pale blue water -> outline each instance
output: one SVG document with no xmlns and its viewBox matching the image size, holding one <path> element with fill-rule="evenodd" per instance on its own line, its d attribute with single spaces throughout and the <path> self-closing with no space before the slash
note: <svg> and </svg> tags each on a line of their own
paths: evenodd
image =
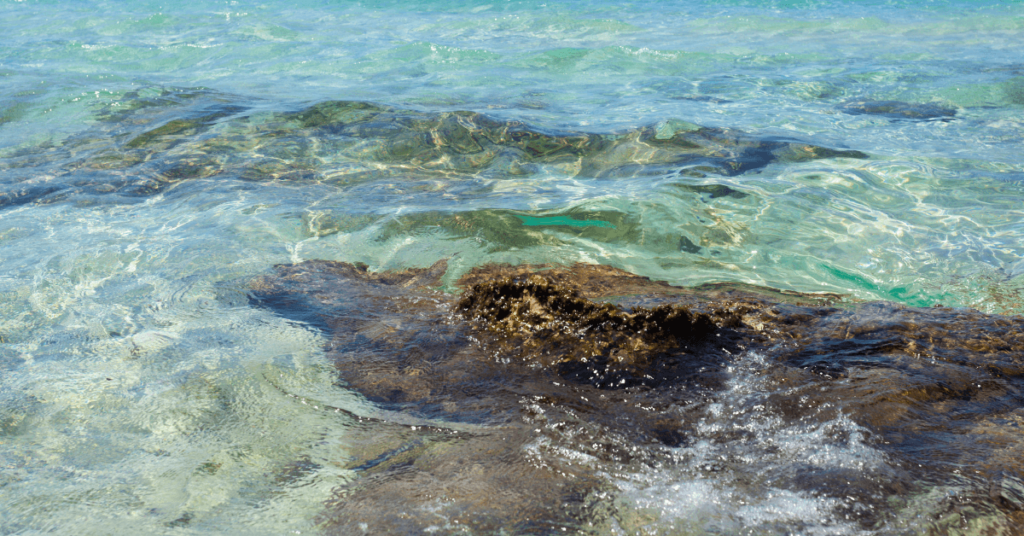
<svg viewBox="0 0 1024 536">
<path fill-rule="evenodd" d="M 374 270 L 427 265 L 449 256 L 456 273 L 487 262 L 600 262 L 675 284 L 732 281 L 925 306 L 940 303 L 998 313 L 1024 313 L 1024 4 L 1017 2 L 766 2 L 282 2 L 4 2 L 0 3 L 0 476 L 0 533 L 280 533 L 315 531 L 315 517 L 335 487 L 358 476 L 344 466 L 346 431 L 333 417 L 296 402 L 277 387 L 337 406 L 375 411 L 355 395 L 334 387 L 318 333 L 231 298 L 245 277 L 266 273 L 273 264 L 316 258 L 365 262 Z M 737 129 L 760 139 L 787 140 L 865 153 L 869 157 L 774 161 L 737 173 L 681 174 L 633 146 L 603 156 L 604 174 L 569 161 L 461 163 L 396 158 L 383 134 L 351 139 L 325 131 L 311 138 L 287 115 L 329 100 L 362 101 L 425 115 L 468 110 L 549 133 L 619 134 L 646 127 L 670 134 L 699 126 Z M 747 525 L 761 532 L 858 533 L 859 528 L 838 523 L 815 526 L 834 505 L 807 496 L 744 497 L 742 492 L 667 474 L 649 474 L 624 482 L 620 508 L 648 513 L 653 533 L 686 518 L 693 533 Z M 816 446 L 766 421 L 752 422 L 802 457 Z M 515 211 L 530 239 L 510 238 L 491 223 L 496 210 Z M 853 439 L 848 452 L 827 452 L 828 463 L 885 462 Z M 321 470 L 283 483 L 272 474 L 295 459 L 315 460 Z M 887 530 L 912 530 L 915 512 L 896 514 Z M 701 518 L 712 503 L 737 525 Z M 444 219 L 457 213 L 477 217 L 474 229 Z M 734 385 L 733 398 L 750 397 L 750 383 Z M 734 195 L 715 195 L 711 186 L 727 186 Z"/>
</svg>

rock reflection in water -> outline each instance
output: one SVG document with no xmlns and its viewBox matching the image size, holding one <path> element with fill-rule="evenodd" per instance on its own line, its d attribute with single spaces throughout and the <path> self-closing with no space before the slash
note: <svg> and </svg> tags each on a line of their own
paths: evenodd
<svg viewBox="0 0 1024 536">
<path fill-rule="evenodd" d="M 1022 319 L 945 308 L 917 309 L 885 303 L 845 304 L 836 295 L 810 295 L 730 284 L 681 289 L 604 266 L 577 265 L 570 268 L 490 266 L 474 269 L 458 280 L 465 293 L 459 298 L 434 290 L 447 269 L 443 261 L 428 269 L 374 273 L 361 266 L 324 261 L 278 266 L 275 274 L 251 282 L 256 303 L 318 327 L 331 336 L 327 351 L 344 383 L 388 411 L 421 419 L 424 426 L 374 421 L 352 439 L 359 456 L 348 463 L 363 477 L 339 490 L 322 515 L 323 527 L 330 533 L 450 531 L 533 533 L 661 530 L 656 519 L 638 522 L 621 499 L 621 482 L 649 473 L 677 474 L 729 485 L 747 495 L 728 494 L 719 517 L 743 517 L 741 506 L 785 494 L 817 503 L 822 519 L 757 518 L 755 532 L 788 532 L 813 527 L 885 533 L 1017 532 L 1024 529 L 1024 447 L 1021 378 L 1024 367 Z M 816 448 L 855 444 L 871 452 L 871 464 L 785 459 L 794 429 L 818 438 Z M 736 525 L 710 522 L 704 529 L 728 530 Z"/>
</svg>

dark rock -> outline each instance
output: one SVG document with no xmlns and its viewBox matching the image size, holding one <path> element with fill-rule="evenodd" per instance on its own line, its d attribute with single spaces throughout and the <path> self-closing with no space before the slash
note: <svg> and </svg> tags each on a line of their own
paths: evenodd
<svg viewBox="0 0 1024 536">
<path fill-rule="evenodd" d="M 576 289 L 558 284 L 540 274 L 510 277 L 474 285 L 465 292 L 455 307 L 467 318 L 477 322 L 488 331 L 497 334 L 497 346 L 512 348 L 518 359 L 537 360 L 549 367 L 556 367 L 562 376 L 601 387 L 619 387 L 662 382 L 664 371 L 655 376 L 650 373 L 654 362 L 673 359 L 678 366 L 683 347 L 701 347 L 718 329 L 708 315 L 665 304 L 652 308 L 636 307 L 628 313 L 609 303 L 596 303 L 581 297 Z"/>
<path fill-rule="evenodd" d="M 885 303 L 851 303 L 836 295 L 805 294 L 737 284 L 673 287 L 606 266 L 487 266 L 470 270 L 457 283 L 466 290 L 459 298 L 436 291 L 447 266 L 371 274 L 365 266 L 312 260 L 276 268 L 276 274 L 251 281 L 252 298 L 258 304 L 319 327 L 330 338 L 326 348 L 342 382 L 396 417 L 373 417 L 360 448 L 348 465 L 361 476 L 340 489 L 321 517 L 327 533 L 357 533 L 362 522 L 380 532 L 419 532 L 444 520 L 479 532 L 552 533 L 564 528 L 579 532 L 610 530 L 614 491 L 604 476 L 672 463 L 668 447 L 686 446 L 729 380 L 736 355 L 750 351 L 765 356 L 768 365 L 755 373 L 763 396 L 757 408 L 738 408 L 793 424 L 851 419 L 889 461 L 877 468 L 845 468 L 808 464 L 786 472 L 762 474 L 730 458 L 706 469 L 714 474 L 754 472 L 780 487 L 819 497 L 836 497 L 838 513 L 869 531 L 891 518 L 905 497 L 938 485 L 960 488 L 964 501 L 938 506 L 938 515 L 1020 531 L 1023 471 L 1024 319 L 949 308 L 911 308 Z M 722 427 L 714 441 L 745 444 L 753 432 L 732 425 Z M 848 444 L 850 429 L 828 440 Z M 395 431 L 381 437 L 381 426 Z"/>
<path fill-rule="evenodd" d="M 839 108 L 842 112 L 853 115 L 875 115 L 892 119 L 905 120 L 935 120 L 948 121 L 956 115 L 956 109 L 932 103 L 911 103 L 896 101 L 855 100 L 845 103 Z"/>
<path fill-rule="evenodd" d="M 693 254 L 699 253 L 702 248 L 694 243 L 688 238 L 684 236 L 680 236 L 679 243 L 679 250 L 682 251 Z"/>
<path fill-rule="evenodd" d="M 708 195 L 711 199 L 727 197 L 738 199 L 748 198 L 748 194 L 734 189 L 724 185 L 713 184 L 709 185 L 698 185 L 678 184 L 677 187 L 684 190 Z"/>
</svg>

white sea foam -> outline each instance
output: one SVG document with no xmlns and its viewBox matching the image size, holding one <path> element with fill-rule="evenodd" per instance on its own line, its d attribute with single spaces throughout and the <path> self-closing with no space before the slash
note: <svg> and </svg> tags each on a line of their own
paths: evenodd
<svg viewBox="0 0 1024 536">
<path fill-rule="evenodd" d="M 850 513 L 871 506 L 858 505 L 853 497 L 831 496 L 823 489 L 807 489 L 795 477 L 802 472 L 841 473 L 847 470 L 863 473 L 886 473 L 888 461 L 885 454 L 872 447 L 865 439 L 864 429 L 843 416 L 819 422 L 808 418 L 791 423 L 766 408 L 771 389 L 762 375 L 771 364 L 759 353 L 748 352 L 739 356 L 730 368 L 731 377 L 726 387 L 707 408 L 687 446 L 675 449 L 673 459 L 661 468 L 619 479 L 619 526 L 628 533 L 675 534 L 780 534 L 853 535 L 869 532 L 850 517 Z"/>
</svg>

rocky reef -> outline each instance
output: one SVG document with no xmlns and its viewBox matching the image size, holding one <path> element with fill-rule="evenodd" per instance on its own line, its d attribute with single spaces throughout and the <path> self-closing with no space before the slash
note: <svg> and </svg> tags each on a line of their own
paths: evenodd
<svg viewBox="0 0 1024 536">
<path fill-rule="evenodd" d="M 363 266 L 321 260 L 278 266 L 273 274 L 249 282 L 253 303 L 322 330 L 329 340 L 325 349 L 343 385 L 362 394 L 392 417 L 355 418 L 366 431 L 353 434 L 354 456 L 347 463 L 361 478 L 340 487 L 320 519 L 326 533 L 405 532 L 548 534 L 569 530 L 576 533 L 641 532 L 642 524 L 625 513 L 612 478 L 689 463 L 681 453 L 698 441 L 742 450 L 755 442 L 776 442 L 761 454 L 775 457 L 783 438 L 765 439 L 751 423 L 721 412 L 722 398 L 742 374 L 755 378 L 760 402 L 733 409 L 776 427 L 852 423 L 824 438 L 824 447 L 850 445 L 852 433 L 883 462 L 855 467 L 800 459 L 786 460 L 786 471 L 746 454 L 721 455 L 714 463 L 687 468 L 693 478 L 729 483 L 755 498 L 779 489 L 832 501 L 835 516 L 859 530 L 945 534 L 951 531 L 1013 533 L 1024 529 L 1024 409 L 1024 320 L 958 309 L 905 307 L 889 303 L 854 303 L 836 295 L 795 293 L 732 283 L 681 289 L 606 266 L 484 266 L 460 276 L 461 296 L 436 291 L 448 267 L 443 261 L 429 268 L 373 274 Z"/>
<path fill-rule="evenodd" d="M 95 128 L 55 143 L 24 147 L 5 156 L 0 166 L 12 185 L 0 191 L 0 207 L 103 195 L 134 197 L 151 195 L 183 182 L 216 177 L 252 181 L 274 180 L 349 185 L 378 180 L 448 180 L 516 177 L 546 168 L 568 176 L 617 178 L 644 175 L 729 176 L 760 169 L 775 162 L 797 162 L 833 158 L 868 158 L 858 151 L 822 147 L 799 140 L 755 136 L 735 129 L 703 127 L 675 119 L 621 132 L 602 133 L 549 129 L 471 111 L 426 112 L 357 101 L 327 101 L 296 110 L 269 111 L 236 97 L 205 90 L 163 90 L 156 94 L 132 93 L 98 113 Z"/>
</svg>

